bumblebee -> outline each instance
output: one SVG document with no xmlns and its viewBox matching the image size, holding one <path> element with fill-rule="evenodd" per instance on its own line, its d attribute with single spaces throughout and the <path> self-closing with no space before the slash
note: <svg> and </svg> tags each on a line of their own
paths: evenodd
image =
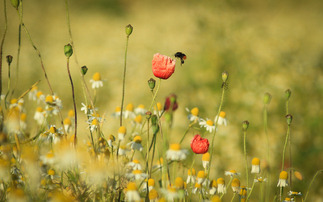
<svg viewBox="0 0 323 202">
<path fill-rule="evenodd" d="M 184 53 L 180 52 L 176 52 L 174 56 L 177 58 L 180 58 L 181 60 L 181 65 L 184 64 L 184 59 L 185 61 L 187 57 Z"/>
</svg>

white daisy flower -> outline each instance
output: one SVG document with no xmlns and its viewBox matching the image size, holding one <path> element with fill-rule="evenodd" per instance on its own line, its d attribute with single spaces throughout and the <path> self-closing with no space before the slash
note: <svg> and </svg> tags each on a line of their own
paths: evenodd
<svg viewBox="0 0 323 202">
<path fill-rule="evenodd" d="M 137 180 L 141 181 L 147 178 L 149 176 L 145 173 L 144 173 L 140 170 L 133 170 L 132 173 L 128 173 L 127 172 L 126 177 L 132 180 L 136 180 L 137 182 Z"/>
<path fill-rule="evenodd" d="M 292 198 L 286 197 L 283 201 L 283 202 L 287 202 L 294 201 L 294 199 Z"/>
<path fill-rule="evenodd" d="M 226 113 L 222 111 L 221 111 L 219 115 L 218 121 L 218 125 L 223 125 L 227 126 L 228 122 L 226 118 Z M 216 116 L 214 120 L 214 122 L 215 122 L 218 116 Z"/>
<path fill-rule="evenodd" d="M 188 177 L 186 183 L 188 184 L 192 182 L 193 183 L 197 182 L 195 181 L 196 179 L 196 172 L 194 168 L 192 168 L 192 172 L 190 168 L 188 171 Z"/>
<path fill-rule="evenodd" d="M 209 194 L 211 195 L 215 195 L 217 191 L 218 185 L 216 181 L 217 180 L 212 180 L 209 185 Z"/>
<path fill-rule="evenodd" d="M 200 194 L 202 191 L 203 196 L 205 192 L 205 190 L 203 187 L 202 189 L 202 185 L 198 183 L 195 183 L 195 185 L 193 189 L 192 188 L 192 193 L 195 194 Z"/>
<path fill-rule="evenodd" d="M 197 175 L 197 183 L 200 184 L 204 183 L 204 182 L 206 178 L 206 173 L 203 171 L 199 171 Z"/>
<path fill-rule="evenodd" d="M 126 109 L 124 113 L 123 113 L 125 118 L 135 119 L 136 117 L 136 116 L 134 112 L 134 105 L 131 103 L 129 103 L 126 107 Z"/>
<path fill-rule="evenodd" d="M 207 151 L 207 153 L 203 154 L 202 159 L 202 164 L 205 169 L 207 169 L 209 165 L 210 159 L 210 155 Z"/>
<path fill-rule="evenodd" d="M 126 201 L 130 201 L 132 202 L 137 201 L 141 201 L 140 195 L 139 194 L 137 190 L 137 187 L 135 182 L 129 182 L 127 186 L 127 190 L 125 195 Z"/>
<path fill-rule="evenodd" d="M 141 126 L 142 124 L 142 119 L 143 119 L 141 114 L 140 114 L 136 116 L 134 120 L 133 120 L 135 125 Z"/>
<path fill-rule="evenodd" d="M 115 141 L 115 137 L 113 135 L 109 135 L 107 142 L 108 142 L 109 147 L 113 147 L 112 143 Z"/>
<path fill-rule="evenodd" d="M 241 175 L 241 173 L 237 173 L 235 170 L 231 170 L 229 171 L 225 171 L 225 175 L 227 176 L 231 176 L 232 177 L 236 175 Z"/>
<path fill-rule="evenodd" d="M 254 179 L 254 181 L 255 183 L 260 182 L 267 182 L 267 178 L 263 179 L 264 178 L 260 177 L 256 179 Z"/>
<path fill-rule="evenodd" d="M 300 192 L 289 191 L 288 194 L 290 196 L 302 196 L 302 193 Z"/>
<path fill-rule="evenodd" d="M 148 111 L 145 109 L 145 106 L 141 104 L 142 105 L 140 105 L 133 111 L 137 114 L 146 115 L 144 114 Z"/>
<path fill-rule="evenodd" d="M 65 131 L 68 133 L 69 133 L 72 128 L 72 123 L 70 118 L 68 117 L 66 118 L 65 118 L 63 122 Z"/>
<path fill-rule="evenodd" d="M 173 161 L 178 161 L 186 159 L 187 151 L 188 150 L 182 149 L 181 148 L 180 144 L 171 144 L 169 150 L 166 151 L 166 158 Z"/>
<path fill-rule="evenodd" d="M 99 121 L 96 119 L 91 120 L 93 121 L 88 120 L 87 123 L 89 123 L 89 127 L 88 125 L 87 130 L 89 128 L 91 132 L 95 131 L 95 129 L 96 131 L 99 125 Z"/>
<path fill-rule="evenodd" d="M 287 181 L 288 177 L 288 173 L 285 171 L 281 171 L 280 175 L 279 176 L 279 181 L 277 185 L 277 187 L 284 187 L 288 186 L 288 182 Z"/>
<path fill-rule="evenodd" d="M 26 116 L 26 113 L 21 113 L 20 118 L 20 129 L 23 131 L 25 131 L 27 127 L 26 118 L 27 114 Z"/>
<path fill-rule="evenodd" d="M 251 173 L 258 174 L 260 173 L 260 162 L 259 158 L 253 158 L 252 163 Z"/>
<path fill-rule="evenodd" d="M 127 150 L 125 145 L 120 145 L 119 148 L 118 154 L 122 156 L 124 156 L 125 155 L 127 151 L 130 151 L 128 150 Z"/>
<path fill-rule="evenodd" d="M 163 111 L 163 109 L 162 104 L 159 102 L 157 102 L 156 105 L 157 105 L 157 108 L 156 108 L 156 106 L 155 105 L 154 108 L 154 114 L 157 115 L 158 114 L 159 117 L 162 113 Z M 159 113 L 156 112 L 158 107 L 158 111 Z"/>
<path fill-rule="evenodd" d="M 240 181 L 236 178 L 234 178 L 231 183 L 231 187 L 232 187 L 234 193 L 238 193 L 239 195 L 240 191 Z"/>
<path fill-rule="evenodd" d="M 143 149 L 143 146 L 141 145 L 142 139 L 142 137 L 140 136 L 135 136 L 133 140 L 134 141 L 132 141 L 126 145 L 131 147 L 131 149 L 140 151 L 140 153 Z"/>
<path fill-rule="evenodd" d="M 48 152 L 45 156 L 40 156 L 40 160 L 41 160 L 43 164 L 47 164 L 52 165 L 55 163 L 56 159 L 56 158 L 53 152 L 52 151 Z"/>
<path fill-rule="evenodd" d="M 134 161 L 128 163 L 127 166 L 131 167 L 132 170 L 142 170 L 142 168 L 138 160 L 136 159 L 132 160 Z"/>
<path fill-rule="evenodd" d="M 148 194 L 149 198 L 149 202 L 158 202 L 159 200 L 158 201 L 159 196 L 157 191 L 155 189 L 151 189 L 149 192 L 149 196 Z"/>
<path fill-rule="evenodd" d="M 115 111 L 112 115 L 113 117 L 118 118 L 120 117 L 121 113 L 121 107 L 117 106 L 119 107 L 116 107 Z"/>
<path fill-rule="evenodd" d="M 183 193 L 178 191 L 177 188 L 173 187 L 169 187 L 166 189 L 160 189 L 161 193 L 163 194 L 167 201 L 174 201 L 176 199 L 180 199 L 184 197 L 184 194 Z"/>
<path fill-rule="evenodd" d="M 101 76 L 100 73 L 96 72 L 93 76 L 91 80 L 90 79 L 90 83 L 92 83 L 92 89 L 97 89 L 95 88 L 103 87 L 103 80 L 101 80 Z"/>
<path fill-rule="evenodd" d="M 38 91 L 36 94 L 37 100 L 38 105 L 40 102 L 44 102 L 45 100 L 45 96 L 42 91 Z"/>
<path fill-rule="evenodd" d="M 123 141 L 126 135 L 126 131 L 127 131 L 125 126 L 120 126 L 118 130 L 118 139 L 119 141 Z"/>
<path fill-rule="evenodd" d="M 45 117 L 44 113 L 45 115 L 44 111 L 42 107 L 37 107 L 36 110 L 34 117 L 34 121 L 35 119 L 38 124 L 39 125 L 43 125 L 45 121 Z"/>
<path fill-rule="evenodd" d="M 190 113 L 187 117 L 191 122 L 198 122 L 200 118 L 198 115 L 199 115 L 199 109 L 197 107 L 193 108 L 192 110 L 190 110 L 187 108 L 186 107 L 186 111 Z"/>
<path fill-rule="evenodd" d="M 211 133 L 215 130 L 215 127 L 214 122 L 208 119 L 205 121 L 204 119 L 200 119 L 199 125 L 202 127 L 206 127 L 204 128 Z"/>
<path fill-rule="evenodd" d="M 218 194 L 225 194 L 226 193 L 225 180 L 223 178 L 219 178 L 217 179 L 218 189 Z"/>
<path fill-rule="evenodd" d="M 36 86 L 35 86 L 29 91 L 28 95 L 28 99 L 31 100 L 36 101 L 37 97 L 38 96 L 36 96 L 38 91 L 38 87 Z"/>
</svg>

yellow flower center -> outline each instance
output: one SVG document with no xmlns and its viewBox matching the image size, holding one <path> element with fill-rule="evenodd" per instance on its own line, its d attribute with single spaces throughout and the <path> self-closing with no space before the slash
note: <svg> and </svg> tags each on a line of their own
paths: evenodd
<svg viewBox="0 0 323 202">
<path fill-rule="evenodd" d="M 48 175 L 49 175 L 53 176 L 55 173 L 55 171 L 51 169 L 52 170 L 48 170 Z"/>
<path fill-rule="evenodd" d="M 162 105 L 159 101 L 156 105 L 157 105 L 158 111 L 161 111 L 162 109 Z M 155 105 L 154 109 L 157 110 Z"/>
<path fill-rule="evenodd" d="M 151 179 L 148 180 L 148 186 L 155 186 L 155 180 L 151 178 Z"/>
<path fill-rule="evenodd" d="M 225 184 L 225 180 L 222 178 L 218 178 L 217 180 L 217 184 Z"/>
<path fill-rule="evenodd" d="M 133 112 L 134 109 L 134 105 L 131 103 L 130 103 L 126 106 L 126 110 L 129 111 Z"/>
<path fill-rule="evenodd" d="M 141 143 L 142 141 L 142 137 L 140 136 L 135 136 L 133 141 L 136 143 Z"/>
<path fill-rule="evenodd" d="M 236 172 L 237 171 L 233 170 L 228 171 L 232 174 L 236 174 Z"/>
<path fill-rule="evenodd" d="M 184 187 L 184 182 L 182 178 L 181 177 L 177 177 L 175 180 L 175 185 L 176 187 L 181 189 L 182 188 Z"/>
<path fill-rule="evenodd" d="M 195 183 L 195 188 L 201 188 L 201 184 Z"/>
<path fill-rule="evenodd" d="M 226 113 L 222 111 L 221 111 L 219 115 L 220 117 L 225 118 L 226 117 Z"/>
<path fill-rule="evenodd" d="M 51 126 L 49 132 L 52 133 L 56 133 L 56 127 L 55 126 Z"/>
<path fill-rule="evenodd" d="M 174 143 L 176 144 L 171 144 L 170 146 L 170 150 L 179 151 L 180 151 L 181 148 L 180 144 L 178 144 Z"/>
<path fill-rule="evenodd" d="M 260 159 L 258 158 L 253 158 L 252 163 L 252 165 L 260 165 Z"/>
<path fill-rule="evenodd" d="M 205 178 L 205 172 L 203 171 L 199 171 L 197 175 L 197 178 Z"/>
<path fill-rule="evenodd" d="M 19 101 L 17 99 L 13 99 L 9 102 L 12 104 L 15 104 Z"/>
<path fill-rule="evenodd" d="M 125 145 L 121 145 L 120 147 L 119 145 L 119 149 L 125 150 L 126 148 L 126 146 Z"/>
<path fill-rule="evenodd" d="M 53 96 L 49 95 L 47 95 L 45 101 L 47 103 L 53 103 L 54 99 L 53 101 Z"/>
<path fill-rule="evenodd" d="M 211 202 L 221 202 L 221 200 L 219 196 L 214 196 L 211 198 Z"/>
<path fill-rule="evenodd" d="M 142 171 L 140 170 L 133 170 L 132 173 L 136 175 L 138 174 L 142 174 Z"/>
<path fill-rule="evenodd" d="M 285 201 L 291 201 L 291 199 L 287 197 L 286 199 L 285 197 Z"/>
<path fill-rule="evenodd" d="M 121 112 L 121 107 L 117 106 L 119 107 L 116 107 L 115 112 Z"/>
<path fill-rule="evenodd" d="M 67 125 L 70 126 L 71 125 L 71 121 L 70 118 L 65 118 L 63 123 L 65 124 L 63 125 Z"/>
<path fill-rule="evenodd" d="M 153 200 L 158 198 L 158 192 L 154 189 L 152 189 L 149 193 L 149 200 Z"/>
<path fill-rule="evenodd" d="M 126 134 L 126 127 L 124 126 L 120 126 L 118 132 L 118 133 L 125 134 Z"/>
<path fill-rule="evenodd" d="M 51 152 L 46 154 L 46 158 L 50 159 L 54 158 L 54 154 Z"/>
<path fill-rule="evenodd" d="M 210 184 L 210 187 L 218 187 L 216 180 L 212 180 Z"/>
<path fill-rule="evenodd" d="M 172 193 L 176 193 L 177 192 L 176 188 L 172 187 L 168 187 L 167 190 Z"/>
<path fill-rule="evenodd" d="M 285 171 L 281 171 L 280 175 L 279 176 L 280 179 L 285 179 L 285 181 L 288 177 L 288 173 Z"/>
<path fill-rule="evenodd" d="M 138 106 L 138 108 L 143 109 L 145 108 L 145 106 L 141 104 Z"/>
<path fill-rule="evenodd" d="M 235 177 L 232 181 L 231 186 L 234 187 L 240 187 L 240 181 L 236 178 Z"/>
<path fill-rule="evenodd" d="M 41 95 L 43 95 L 42 91 L 38 91 L 36 95 L 37 98 L 40 98 Z"/>
<path fill-rule="evenodd" d="M 134 120 L 136 123 L 141 123 L 142 121 L 142 115 L 139 114 L 139 116 L 138 114 Z"/>
<path fill-rule="evenodd" d="M 133 191 L 137 190 L 137 187 L 135 182 L 129 182 L 127 186 L 127 190 L 129 191 Z"/>
<path fill-rule="evenodd" d="M 33 87 L 32 87 L 31 91 L 37 91 L 39 89 L 37 88 L 39 87 L 35 86 Z"/>
<path fill-rule="evenodd" d="M 20 117 L 21 122 L 22 121 L 25 121 L 26 119 L 26 113 L 22 113 Z"/>
<path fill-rule="evenodd" d="M 98 125 L 98 120 L 97 119 L 93 119 L 92 124 L 92 125 L 96 125 L 94 126 Z"/>
<path fill-rule="evenodd" d="M 43 111 L 42 107 L 37 107 L 36 110 L 38 112 L 43 112 Z"/>
<path fill-rule="evenodd" d="M 111 134 L 111 136 L 110 134 L 108 139 L 112 141 L 115 141 L 115 137 Z"/>
<path fill-rule="evenodd" d="M 210 154 L 209 153 L 205 153 L 204 155 L 203 153 L 202 160 L 203 161 L 210 161 Z"/>
<path fill-rule="evenodd" d="M 214 125 L 214 122 L 210 120 L 207 120 L 206 123 L 207 125 L 212 126 Z"/>
<path fill-rule="evenodd" d="M 42 179 L 41 181 L 41 185 L 44 186 L 46 186 L 47 183 L 45 179 Z"/>
<path fill-rule="evenodd" d="M 196 172 L 194 168 L 192 168 L 192 175 L 195 176 L 196 174 Z M 191 169 L 188 170 L 188 174 L 190 177 L 191 173 Z"/>
<path fill-rule="evenodd" d="M 74 117 L 75 115 L 74 110 L 69 110 L 68 115 L 68 117 Z"/>
<path fill-rule="evenodd" d="M 139 160 L 135 159 L 132 161 L 132 162 L 136 164 L 139 164 Z"/>
<path fill-rule="evenodd" d="M 100 81 L 101 80 L 101 76 L 100 73 L 96 72 L 93 76 L 93 80 L 96 81 Z"/>
<path fill-rule="evenodd" d="M 195 116 L 198 116 L 199 113 L 199 109 L 196 107 L 191 110 L 191 114 Z"/>
</svg>

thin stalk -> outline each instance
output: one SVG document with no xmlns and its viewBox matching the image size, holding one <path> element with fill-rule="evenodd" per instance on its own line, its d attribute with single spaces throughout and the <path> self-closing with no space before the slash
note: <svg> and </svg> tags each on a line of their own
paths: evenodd
<svg viewBox="0 0 323 202">
<path fill-rule="evenodd" d="M 307 192 L 305 196 L 304 202 L 306 202 L 308 195 L 308 194 L 313 183 L 316 177 L 319 173 L 323 172 L 323 170 L 319 170 L 319 172 L 318 170 L 312 179 L 308 188 Z"/>
<path fill-rule="evenodd" d="M 75 100 L 74 87 L 70 71 L 69 64 L 69 57 L 67 57 L 67 69 L 69 77 L 71 83 L 72 93 L 73 102 L 74 108 L 75 118 L 74 123 L 75 121 L 75 133 L 74 144 L 76 150 L 77 138 L 77 110 Z"/>
<path fill-rule="evenodd" d="M 149 170 L 150 172 L 149 165 L 149 119 L 147 119 L 147 144 L 146 142 L 147 148 L 147 156 L 146 160 L 147 172 L 147 176 L 150 176 Z M 147 193 L 148 191 L 148 184 L 147 185 Z M 146 182 L 148 183 L 148 181 Z"/>
<path fill-rule="evenodd" d="M 285 153 L 288 141 L 288 139 L 290 131 L 290 125 L 288 125 L 288 127 L 286 137 L 284 146 L 283 150 L 282 163 L 282 172 L 284 169 L 284 165 L 285 157 Z"/>
<path fill-rule="evenodd" d="M 7 20 L 8 22 L 7 17 L 6 4 L 6 0 L 4 0 L 4 10 L 5 24 L 5 28 L 2 39 L 0 47 L 0 96 L 2 93 L 2 58 L 3 50 L 3 46 L 7 31 L 7 23 L 8 25 Z"/>
<path fill-rule="evenodd" d="M 232 175 L 228 184 L 227 184 L 225 192 L 223 193 L 222 194 L 220 198 L 222 199 L 222 197 L 223 197 L 226 192 L 227 194 L 227 191 L 229 187 L 230 186 L 233 179 Z"/>
<path fill-rule="evenodd" d="M 7 103 L 7 98 L 9 94 L 11 81 L 10 72 L 10 64 L 8 64 L 8 87 L 7 92 L 5 96 L 5 108 L 7 109 L 8 108 Z M 9 102 L 10 104 L 10 101 Z"/>
<path fill-rule="evenodd" d="M 264 120 L 264 130 L 266 135 L 267 145 L 267 157 L 268 173 L 268 180 L 266 196 L 266 201 L 269 201 L 270 191 L 270 164 L 269 147 L 269 138 L 267 128 L 268 125 L 267 120 L 267 103 L 266 105 L 265 103 L 263 116 Z"/>
<path fill-rule="evenodd" d="M 290 167 L 292 167 L 292 156 L 291 141 L 291 134 L 289 134 L 289 140 L 288 138 L 289 148 L 289 159 Z M 290 170 L 289 176 L 290 176 L 289 180 L 290 184 L 288 185 L 290 185 L 290 189 L 293 190 L 292 185 L 292 170 Z M 287 99 L 286 102 L 286 115 L 290 114 L 289 113 L 289 99 Z"/>
<path fill-rule="evenodd" d="M 233 202 L 234 199 L 236 194 L 234 193 L 232 198 L 231 201 L 232 202 Z"/>
<path fill-rule="evenodd" d="M 249 201 L 249 199 L 253 190 L 255 184 L 255 180 L 257 175 L 255 173 L 254 182 L 253 183 L 250 191 L 247 198 L 247 201 Z M 247 188 L 248 188 L 248 187 L 247 186 Z"/>
<path fill-rule="evenodd" d="M 122 126 L 122 117 L 123 109 L 125 93 L 124 94 L 125 90 L 125 83 L 126 71 L 126 67 L 127 51 L 128 47 L 129 35 L 127 35 L 126 42 L 125 51 L 124 66 L 123 82 L 122 96 L 121 107 L 120 122 L 120 126 Z"/>
<path fill-rule="evenodd" d="M 246 176 L 247 184 L 247 188 L 249 188 L 249 183 L 248 172 L 249 174 L 248 169 L 248 163 L 247 158 L 246 143 L 246 130 L 244 130 L 244 153 L 246 168 Z"/>
</svg>

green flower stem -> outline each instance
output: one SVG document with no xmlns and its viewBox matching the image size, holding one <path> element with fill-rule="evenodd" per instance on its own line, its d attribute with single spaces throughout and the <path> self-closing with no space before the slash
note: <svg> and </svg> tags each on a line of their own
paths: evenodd
<svg viewBox="0 0 323 202">
<path fill-rule="evenodd" d="M 150 175 L 149 171 L 151 171 L 149 168 L 149 119 L 147 119 L 147 144 L 146 142 L 147 148 L 146 162 L 147 172 L 147 176 L 151 176 Z M 148 187 L 148 180 L 147 182 L 147 189 Z M 148 188 L 147 191 L 148 193 Z"/>
<path fill-rule="evenodd" d="M 229 186 L 230 186 L 233 179 L 233 175 L 232 177 L 231 175 L 229 183 L 227 184 L 225 193 L 227 193 Z M 223 192 L 220 198 L 221 200 L 222 198 L 224 195 L 224 194 Z"/>
<path fill-rule="evenodd" d="M 127 51 L 128 48 L 129 34 L 126 39 L 125 54 L 124 63 L 124 67 L 123 82 L 122 96 L 121 107 L 120 122 L 120 126 L 122 126 L 122 117 L 123 109 L 124 101 L 125 83 L 126 71 L 126 67 Z"/>
<path fill-rule="evenodd" d="M 191 172 L 190 178 L 193 176 L 193 171 L 192 173 L 193 166 L 195 162 L 196 153 L 193 154 L 193 159 L 190 169 L 190 174 Z M 190 179 L 190 186 L 191 190 L 190 188 L 189 198 L 191 198 L 192 190 L 192 180 Z"/>
<path fill-rule="evenodd" d="M 67 69 L 71 85 L 72 90 L 72 94 L 74 109 L 75 120 L 74 121 L 75 125 L 75 129 L 74 144 L 76 150 L 77 138 L 77 111 L 75 99 L 74 87 L 70 71 L 69 64 L 69 57 L 67 57 Z"/>
<path fill-rule="evenodd" d="M 288 125 L 288 127 L 286 137 L 284 146 L 283 150 L 282 161 L 282 172 L 284 169 L 284 165 L 285 157 L 285 153 L 288 141 L 288 139 L 290 131 L 290 125 Z"/>
<path fill-rule="evenodd" d="M 94 91 L 94 98 L 93 102 L 95 105 L 97 98 L 97 88 L 95 88 Z"/>
<path fill-rule="evenodd" d="M 6 0 L 4 0 L 4 11 L 5 23 L 5 27 L 1 43 L 0 48 L 0 96 L 2 93 L 2 58 L 3 46 L 7 31 L 8 24 L 6 7 Z"/>
<path fill-rule="evenodd" d="M 267 145 L 267 157 L 268 173 L 268 180 L 266 196 L 266 201 L 269 201 L 270 191 L 270 168 L 271 170 L 270 165 L 270 158 L 269 153 L 270 155 L 269 148 L 269 138 L 267 128 L 268 125 L 267 120 L 267 104 L 265 104 L 264 109 L 263 117 L 264 121 L 264 130 L 266 135 Z"/>
<path fill-rule="evenodd" d="M 220 105 L 218 111 L 215 122 L 215 128 L 212 138 L 210 155 L 210 161 L 207 174 L 207 180 L 209 180 L 210 170 L 212 161 L 213 151 L 214 143 L 214 139 L 216 134 L 218 122 L 218 120 L 222 107 L 223 104 L 225 91 L 226 87 L 223 86 L 222 89 L 222 93 Z M 209 187 L 207 185 L 207 191 L 209 191 Z"/>
<path fill-rule="evenodd" d="M 246 201 L 249 201 L 249 199 L 253 190 L 255 184 L 255 180 L 257 176 L 256 173 L 254 179 L 250 192 L 249 193 Z M 248 187 L 247 186 L 247 188 L 248 188 Z"/>
<path fill-rule="evenodd" d="M 249 174 L 248 169 L 248 163 L 247 158 L 246 143 L 246 130 L 244 130 L 244 153 L 246 168 L 246 176 L 247 184 L 247 188 L 249 187 L 249 183 L 248 172 Z"/>
<path fill-rule="evenodd" d="M 292 156 L 291 141 L 291 134 L 289 134 L 289 140 L 288 138 L 289 146 L 289 159 L 290 167 L 292 167 Z M 293 190 L 292 185 L 292 170 L 290 170 L 289 176 L 290 174 L 289 183 L 290 189 Z M 288 109 L 289 103 L 289 99 L 287 99 L 286 102 L 286 115 L 290 114 L 289 113 L 288 110 L 289 112 L 289 107 Z"/>
<path fill-rule="evenodd" d="M 231 201 L 232 202 L 233 202 L 234 199 L 236 194 L 234 193 L 232 198 Z"/>
<path fill-rule="evenodd" d="M 7 98 L 9 94 L 11 81 L 10 74 L 10 64 L 8 64 L 8 87 L 7 92 L 5 96 L 5 108 L 7 109 L 8 108 L 7 103 Z M 10 102 L 9 100 L 9 104 L 10 106 Z"/>
<path fill-rule="evenodd" d="M 304 202 L 306 202 L 310 189 L 317 175 L 321 173 L 322 171 L 323 173 L 323 170 L 319 170 L 319 172 L 318 170 L 312 179 L 309 185 L 307 192 L 305 196 Z"/>
</svg>

